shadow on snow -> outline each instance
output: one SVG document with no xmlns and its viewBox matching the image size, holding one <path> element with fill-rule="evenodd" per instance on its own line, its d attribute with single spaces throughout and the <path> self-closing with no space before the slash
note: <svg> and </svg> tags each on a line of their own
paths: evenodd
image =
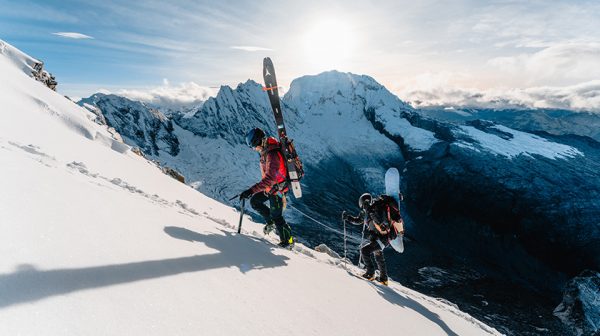
<svg viewBox="0 0 600 336">
<path fill-rule="evenodd" d="M 391 303 L 399 306 L 408 308 L 413 310 L 437 325 L 448 335 L 453 336 L 458 336 L 439 316 L 439 315 L 431 311 L 426 307 L 421 304 L 415 300 L 401 294 L 389 287 L 371 284 L 377 291 L 379 295 Z"/>
<path fill-rule="evenodd" d="M 271 253 L 271 248 L 262 241 L 224 231 L 220 234 L 200 234 L 180 227 L 165 227 L 164 231 L 172 237 L 193 242 L 201 242 L 210 248 L 217 249 L 217 253 L 159 260 L 154 260 L 111 265 L 68 269 L 40 270 L 31 265 L 20 265 L 14 273 L 0 274 L 0 309 L 19 304 L 36 301 L 55 296 L 86 290 L 133 282 L 213 269 L 236 267 L 243 273 L 253 270 L 286 266 L 287 257 Z"/>
</svg>

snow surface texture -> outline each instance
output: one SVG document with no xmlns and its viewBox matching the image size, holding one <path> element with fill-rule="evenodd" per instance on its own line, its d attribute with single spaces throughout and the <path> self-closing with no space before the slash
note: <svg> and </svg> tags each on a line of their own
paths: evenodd
<svg viewBox="0 0 600 336">
<path fill-rule="evenodd" d="M 395 321 L 397 332 L 413 335 L 477 335 L 498 333 L 448 304 L 405 288 L 394 282 L 386 288 L 347 275 L 339 259 L 306 248 L 299 244 L 293 251 L 274 248 L 261 233 L 262 226 L 245 219 L 242 235 L 234 234 L 239 215 L 236 211 L 207 197 L 161 173 L 156 166 L 129 151 L 127 146 L 112 138 L 105 126 L 94 123 L 94 115 L 31 79 L 4 56 L 0 56 L 0 72 L 6 80 L 0 81 L 0 214 L 0 253 L 0 334 L 5 335 L 282 335 L 349 335 L 388 334 L 388 323 L 361 323 L 349 317 L 362 315 L 362 307 L 369 307 L 380 321 Z"/>
</svg>

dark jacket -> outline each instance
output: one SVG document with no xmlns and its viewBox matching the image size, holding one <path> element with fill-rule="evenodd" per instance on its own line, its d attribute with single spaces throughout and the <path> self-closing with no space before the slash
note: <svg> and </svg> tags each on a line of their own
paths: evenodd
<svg viewBox="0 0 600 336">
<path fill-rule="evenodd" d="M 372 238 L 378 238 L 385 245 L 389 244 L 388 233 L 392 225 L 389 221 L 387 203 L 379 198 L 378 198 L 366 209 L 361 211 L 358 216 L 347 216 L 347 220 L 352 224 L 357 225 L 362 225 L 366 218 L 367 229 Z"/>
<path fill-rule="evenodd" d="M 287 171 L 284 158 L 281 152 L 280 144 L 273 136 L 266 139 L 266 145 L 260 154 L 260 166 L 263 179 L 251 187 L 252 193 L 264 192 L 268 193 L 280 191 L 281 192 L 285 192 L 288 190 L 286 185 L 287 177 Z"/>
</svg>

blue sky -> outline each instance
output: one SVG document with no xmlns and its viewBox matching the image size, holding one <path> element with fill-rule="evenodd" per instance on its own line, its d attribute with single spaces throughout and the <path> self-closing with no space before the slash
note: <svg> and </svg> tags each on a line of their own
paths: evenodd
<svg viewBox="0 0 600 336">
<path fill-rule="evenodd" d="M 120 89 L 142 90 L 191 82 L 208 87 L 236 84 L 250 78 L 260 82 L 262 57 L 273 57 L 281 84 L 286 87 L 296 77 L 333 69 L 371 76 L 402 97 L 414 91 L 443 95 L 449 90 L 506 90 L 548 87 L 571 87 L 600 80 L 600 1 L 592 1 L 272 1 L 138 1 L 0 1 L 0 38 L 45 62 L 47 67 L 58 79 L 60 92 L 71 95 L 86 96 L 101 89 L 116 91 Z M 92 37 L 79 39 L 54 34 L 62 32 L 78 33 Z"/>
</svg>

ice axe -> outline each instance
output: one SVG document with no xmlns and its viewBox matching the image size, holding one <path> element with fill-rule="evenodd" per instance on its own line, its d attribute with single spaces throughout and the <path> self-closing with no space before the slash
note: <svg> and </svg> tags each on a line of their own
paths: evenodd
<svg viewBox="0 0 600 336">
<path fill-rule="evenodd" d="M 237 233 L 241 233 L 241 229 L 243 218 L 245 206 L 245 199 L 243 199 L 241 200 L 240 209 L 240 216 Z M 229 199 L 229 201 L 231 201 L 239 197 L 242 194 L 238 194 Z"/>
<path fill-rule="evenodd" d="M 243 199 L 241 200 L 240 211 L 240 216 L 237 233 L 239 234 L 241 233 L 241 229 L 244 213 L 245 203 L 245 199 Z"/>
</svg>

